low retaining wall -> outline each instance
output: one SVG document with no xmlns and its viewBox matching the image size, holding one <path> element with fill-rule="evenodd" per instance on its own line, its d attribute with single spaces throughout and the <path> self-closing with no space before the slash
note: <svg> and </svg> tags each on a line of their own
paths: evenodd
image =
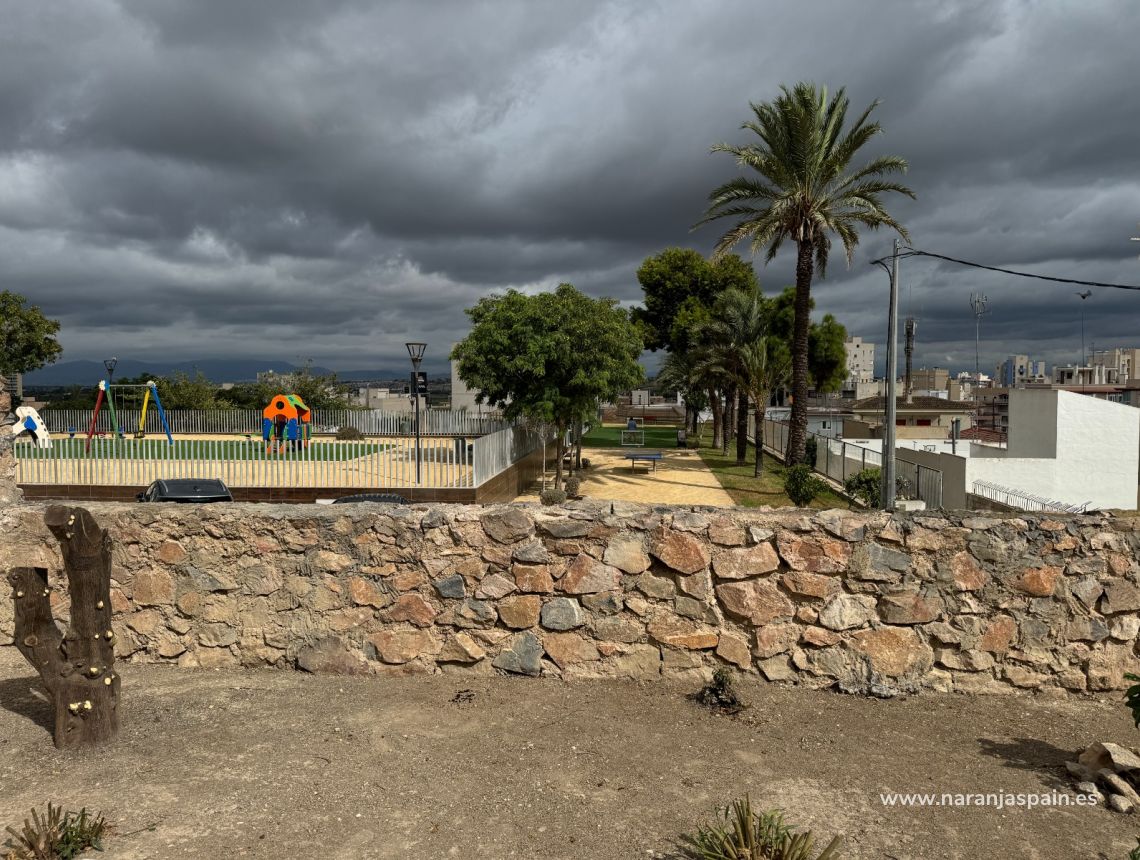
<svg viewBox="0 0 1140 860">
<path fill-rule="evenodd" d="M 1140 520 L 1100 515 L 1004 518 L 930 513 L 906 517 L 872 513 L 663 508 L 621 503 L 577 504 L 556 508 L 518 506 L 340 507 L 225 505 L 92 505 L 90 509 L 115 538 L 112 592 L 119 652 L 124 659 L 194 666 L 295 666 L 311 671 L 376 674 L 458 671 L 646 678 L 680 673 L 703 674 L 725 664 L 772 679 L 886 695 L 923 689 L 999 692 L 1021 688 L 1060 692 L 1120 690 L 1124 672 L 1138 668 L 1134 645 L 1140 625 L 1140 569 L 1135 560 Z M 8 564 L 61 567 L 56 548 L 42 523 L 43 506 L 24 504 L 0 508 L 0 555 Z M 11 643 L 12 605 L 0 600 L 0 641 Z M 52 602 L 66 611 L 66 594 L 56 589 Z"/>
</svg>

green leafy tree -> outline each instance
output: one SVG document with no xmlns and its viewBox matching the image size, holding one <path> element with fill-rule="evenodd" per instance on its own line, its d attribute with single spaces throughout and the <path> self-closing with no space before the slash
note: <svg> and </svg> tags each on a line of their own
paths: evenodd
<svg viewBox="0 0 1140 860">
<path fill-rule="evenodd" d="M 817 392 L 826 393 L 838 391 L 847 377 L 845 340 L 847 336 L 847 329 L 828 313 L 820 323 L 812 322 L 809 329 L 809 352 L 808 357 L 809 379 L 811 385 Z M 794 337 L 796 287 L 788 287 L 773 299 L 770 331 L 790 348 Z M 809 313 L 814 310 L 815 304 L 813 298 L 809 303 Z"/>
<path fill-rule="evenodd" d="M 634 318 L 641 327 L 647 348 L 651 350 L 667 349 L 671 352 L 685 352 L 691 344 L 691 332 L 707 320 L 708 313 L 720 292 L 733 287 L 746 289 L 757 280 L 752 265 L 736 255 L 727 254 L 711 262 L 698 252 L 690 249 L 669 248 L 645 260 L 638 269 L 637 277 L 644 294 L 644 307 L 634 309 Z"/>
<path fill-rule="evenodd" d="M 530 296 L 514 290 L 481 299 L 477 305 L 467 310 L 473 324 L 470 334 L 454 347 L 450 358 L 457 363 L 458 376 L 477 394 L 479 402 L 487 402 L 502 410 L 506 418 L 550 423 L 556 429 L 559 449 L 556 461 L 556 487 L 561 487 L 563 450 L 568 431 L 594 412 L 600 402 L 638 385 L 644 378 L 638 359 L 643 348 L 642 338 L 627 313 L 612 298 L 592 299 L 568 284 L 562 284 L 554 291 Z"/>
<path fill-rule="evenodd" d="M 4 386 L 3 376 L 19 373 L 25 373 L 56 361 L 62 353 L 62 348 L 55 338 L 60 328 L 58 321 L 47 318 L 37 306 L 28 306 L 24 296 L 5 290 L 0 292 L 0 392 Z"/>
<path fill-rule="evenodd" d="M 868 118 L 879 102 L 874 102 L 845 129 L 849 100 L 842 88 L 829 101 L 826 89 L 802 82 L 789 89 L 786 85 L 774 101 L 750 105 L 755 117 L 741 127 L 756 134 L 757 141 L 739 145 L 720 143 L 711 149 L 734 156 L 739 166 L 748 171 L 711 191 L 708 209 L 700 224 L 727 218 L 736 222 L 717 242 L 714 257 L 724 256 L 744 240 L 754 255 L 765 248 L 766 261 L 773 259 L 785 241 L 796 244 L 797 256 L 793 335 L 791 340 L 793 405 L 786 462 L 800 462 L 806 443 L 809 372 L 810 290 L 815 271 L 824 278 L 833 236 L 840 238 L 849 263 L 859 240 L 859 229 L 887 226 L 906 238 L 905 228 L 883 208 L 882 195 L 893 192 L 913 197 L 911 189 L 887 177 L 907 170 L 904 158 L 882 155 L 853 170 L 853 158 L 882 128 Z"/>
<path fill-rule="evenodd" d="M 192 376 L 180 370 L 168 377 L 149 378 L 154 379 L 164 409 L 192 409 L 201 410 L 218 408 L 218 386 L 212 382 L 199 370 Z"/>
</svg>

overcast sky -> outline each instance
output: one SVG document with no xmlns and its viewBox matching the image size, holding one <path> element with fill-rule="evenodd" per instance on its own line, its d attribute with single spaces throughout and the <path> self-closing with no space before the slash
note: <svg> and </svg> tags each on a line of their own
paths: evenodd
<svg viewBox="0 0 1140 860">
<path fill-rule="evenodd" d="M 807 79 L 848 90 L 856 108 L 878 98 L 884 131 L 872 148 L 908 158 L 917 201 L 891 201 L 919 248 L 994 264 L 1098 281 L 1140 284 L 1140 153 L 1140 9 L 1133 0 L 1065 2 L 586 2 L 375 2 L 371 0 L 0 0 L 0 287 L 19 291 L 61 322 L 65 359 L 90 358 L 307 357 L 332 368 L 404 367 L 406 340 L 426 340 L 433 369 L 465 331 L 464 308 L 495 289 L 546 290 L 565 280 L 592 294 L 637 302 L 636 268 L 645 256 L 672 245 L 711 249 L 717 228 L 690 232 L 710 189 L 737 171 L 729 155 L 708 153 L 712 142 L 744 140 L 749 101 L 771 100 L 780 84 Z M 973 368 L 972 291 L 988 293 L 991 312 L 983 321 L 982 368 L 1015 350 L 1052 363 L 1080 357 L 1080 302 L 1073 288 L 906 259 L 902 308 L 919 316 L 918 364 Z M 857 336 L 884 342 L 887 277 L 867 261 L 889 251 L 890 234 L 868 233 L 850 270 L 840 254 L 814 290 L 818 312 L 832 312 Z M 1097 289 L 1086 304 L 1089 343 L 1140 346 L 1140 293 Z M 757 271 L 768 292 L 792 283 L 791 250 Z"/>
</svg>

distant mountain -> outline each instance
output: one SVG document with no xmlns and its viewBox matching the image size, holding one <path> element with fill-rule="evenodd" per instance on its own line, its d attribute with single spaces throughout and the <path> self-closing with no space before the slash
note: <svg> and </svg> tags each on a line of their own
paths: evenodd
<svg viewBox="0 0 1140 860">
<path fill-rule="evenodd" d="M 118 379 L 133 378 L 145 373 L 157 376 L 168 376 L 179 371 L 192 375 L 199 371 L 215 383 L 256 381 L 257 374 L 270 370 L 283 374 L 303 370 L 302 366 L 274 359 L 257 360 L 241 359 L 204 359 L 196 361 L 145 361 L 123 358 L 116 365 L 114 377 Z M 101 361 L 76 360 L 62 362 L 26 374 L 23 381 L 26 386 L 45 386 L 94 385 L 108 375 Z M 389 369 L 336 371 L 338 379 L 346 381 L 404 379 L 408 372 Z M 335 372 L 323 366 L 311 366 L 310 372 L 320 375 Z M 428 368 L 432 376 L 445 375 L 445 370 Z"/>
</svg>

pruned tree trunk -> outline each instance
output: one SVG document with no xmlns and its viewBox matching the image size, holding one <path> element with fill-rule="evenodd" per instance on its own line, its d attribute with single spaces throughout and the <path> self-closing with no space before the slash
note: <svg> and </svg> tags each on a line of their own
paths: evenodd
<svg viewBox="0 0 1140 860">
<path fill-rule="evenodd" d="M 67 749 L 106 743 L 117 735 L 120 679 L 114 669 L 114 635 L 111 624 L 110 578 L 111 568 L 111 538 L 86 509 L 54 505 L 47 509 L 45 523 L 61 545 L 71 600 L 71 627 L 62 636 L 52 616 L 47 569 L 23 567 L 10 570 L 8 580 L 14 589 L 16 646 L 42 677 L 55 709 L 54 738 L 56 748 Z"/>
<path fill-rule="evenodd" d="M 715 389 L 709 389 L 710 404 L 713 417 L 713 423 L 711 447 L 715 449 L 720 447 L 721 443 L 721 435 L 723 428 L 723 414 L 719 396 L 719 392 Z"/>
<path fill-rule="evenodd" d="M 742 466 L 747 464 L 747 430 L 748 408 L 749 399 L 747 394 L 742 388 L 738 393 L 736 432 L 736 465 Z"/>
<path fill-rule="evenodd" d="M 760 477 L 762 473 L 763 463 L 764 431 L 764 418 L 766 411 L 766 405 L 764 401 L 758 398 L 756 401 L 755 422 L 755 450 L 754 477 Z"/>
<path fill-rule="evenodd" d="M 731 440 L 735 419 L 736 387 L 734 386 L 726 389 L 725 394 L 725 403 L 724 416 L 722 422 L 722 455 L 727 457 L 728 453 L 729 444 Z"/>
</svg>

